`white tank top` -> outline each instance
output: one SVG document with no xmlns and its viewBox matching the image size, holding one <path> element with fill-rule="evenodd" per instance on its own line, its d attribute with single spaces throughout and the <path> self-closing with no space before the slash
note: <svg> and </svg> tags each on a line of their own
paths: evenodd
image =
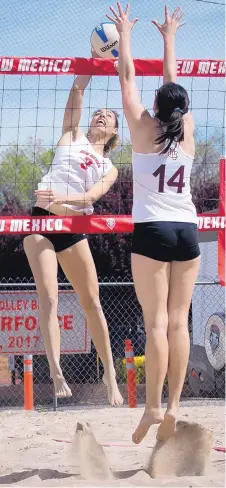
<svg viewBox="0 0 226 488">
<path fill-rule="evenodd" d="M 42 179 L 38 186 L 38 190 L 50 189 L 54 190 L 57 194 L 64 195 L 68 195 L 80 193 L 84 193 L 92 188 L 92 186 L 108 173 L 113 166 L 109 158 L 103 157 L 95 152 L 90 143 L 85 135 L 83 135 L 77 140 L 68 145 L 57 146 L 56 152 L 50 168 L 47 174 Z M 83 209 L 79 207 L 67 204 L 64 204 L 65 207 L 69 207 L 73 210 L 80 210 L 89 215 L 93 213 L 93 205 Z"/>
<path fill-rule="evenodd" d="M 197 215 L 195 207 L 192 201 L 190 186 L 190 179 L 192 166 L 194 158 L 186 154 L 178 144 L 174 144 L 166 154 L 154 153 L 145 154 L 132 152 L 133 176 L 133 205 L 132 216 L 135 223 L 151 221 L 168 221 L 197 223 Z"/>
</svg>

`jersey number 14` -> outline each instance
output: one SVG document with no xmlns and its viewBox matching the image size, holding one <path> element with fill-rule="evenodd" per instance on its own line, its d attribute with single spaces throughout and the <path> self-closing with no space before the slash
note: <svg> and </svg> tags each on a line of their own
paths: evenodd
<svg viewBox="0 0 226 488">
<path fill-rule="evenodd" d="M 181 165 L 178 169 L 166 183 L 169 187 L 176 187 L 177 189 L 177 193 L 182 193 L 182 190 L 185 185 L 184 180 L 184 171 L 185 167 Z M 158 167 L 156 171 L 153 174 L 153 176 L 158 177 L 159 175 L 159 183 L 158 192 L 163 193 L 164 193 L 165 175 L 165 171 L 166 165 L 162 164 L 162 165 Z"/>
</svg>

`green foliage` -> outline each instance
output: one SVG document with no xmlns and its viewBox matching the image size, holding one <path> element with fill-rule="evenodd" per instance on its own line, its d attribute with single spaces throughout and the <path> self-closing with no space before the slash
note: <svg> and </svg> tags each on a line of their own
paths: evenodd
<svg viewBox="0 0 226 488">
<path fill-rule="evenodd" d="M 222 153 L 224 144 L 223 137 L 216 134 L 211 136 L 207 141 L 204 141 L 196 138 L 196 154 L 192 172 L 192 186 L 209 181 L 215 181 L 217 184 L 219 181 L 219 159 Z"/>
<path fill-rule="evenodd" d="M 130 141 L 126 140 L 123 145 L 119 146 L 113 153 L 112 151 L 111 158 L 113 163 L 117 168 L 121 168 L 125 166 L 125 165 L 130 166 L 131 166 L 132 158 L 132 149 Z"/>
<path fill-rule="evenodd" d="M 0 187 L 1 191 L 6 190 L 9 195 L 16 198 L 19 198 L 21 202 L 30 202 L 33 198 L 34 192 L 37 187 L 37 185 L 41 178 L 48 170 L 51 164 L 54 154 L 52 150 L 46 150 L 41 146 L 40 142 L 34 143 L 33 139 L 29 139 L 27 144 L 23 146 L 17 146 L 16 144 L 12 144 L 4 151 L 0 154 Z"/>
<path fill-rule="evenodd" d="M 192 170 L 191 181 L 191 188 L 193 200 L 198 213 L 206 212 L 217 209 L 219 198 L 219 160 L 223 150 L 223 146 L 224 142 L 222 136 L 212 135 L 207 141 L 197 140 L 196 138 L 196 154 Z"/>
<path fill-rule="evenodd" d="M 34 192 L 40 179 L 48 170 L 54 156 L 54 150 L 50 149 L 47 150 L 43 148 L 40 141 L 35 142 L 31 137 L 25 146 L 20 146 L 11 143 L 0 155 L 0 192 L 7 191 L 8 195 L 17 198 L 23 203 L 30 203 L 33 198 Z M 193 168 L 191 183 L 194 200 L 199 212 L 216 208 L 218 185 L 219 178 L 218 171 L 218 164 L 223 143 L 222 138 L 216 135 L 209 138 L 207 142 L 200 140 L 196 140 L 196 156 Z M 119 146 L 111 155 L 112 161 L 120 170 L 119 178 L 116 184 L 114 193 L 117 199 L 120 193 L 122 202 L 128 201 L 128 196 L 131 191 L 132 187 L 130 188 L 132 181 L 131 169 L 132 151 L 130 141 L 126 140 L 123 145 Z M 111 213 L 118 213 L 118 210 L 113 203 Z"/>
<path fill-rule="evenodd" d="M 134 357 L 134 362 L 136 374 L 136 383 L 139 384 L 144 384 L 145 382 L 145 356 L 137 356 L 139 357 Z M 120 382 L 124 384 L 127 383 L 127 382 L 126 362 L 125 358 L 118 358 L 116 362 L 116 373 L 118 378 Z"/>
</svg>

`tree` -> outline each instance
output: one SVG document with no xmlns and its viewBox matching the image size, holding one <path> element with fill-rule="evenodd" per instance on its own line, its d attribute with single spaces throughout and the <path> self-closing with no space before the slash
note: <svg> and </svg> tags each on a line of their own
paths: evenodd
<svg viewBox="0 0 226 488">
<path fill-rule="evenodd" d="M 111 157 L 112 161 L 116 167 L 120 169 L 126 165 L 130 166 L 132 161 L 132 148 L 131 144 L 129 140 L 127 140 L 121 145 L 112 153 Z"/>
<path fill-rule="evenodd" d="M 194 203 L 198 212 L 201 213 L 216 209 L 217 209 L 219 200 L 219 161 L 221 154 L 221 149 L 223 145 L 223 137 L 216 134 L 210 137 L 206 142 L 199 140 L 196 141 L 196 154 L 191 177 L 191 189 Z"/>
<path fill-rule="evenodd" d="M 223 137 L 216 134 L 210 137 L 207 141 L 196 139 L 196 154 L 192 174 L 192 182 L 193 180 L 197 183 L 198 181 L 202 183 L 203 182 L 212 181 L 219 182 L 219 159 L 221 155 L 222 151 L 223 143 Z"/>
<path fill-rule="evenodd" d="M 0 154 L 0 202 L 1 216 L 12 215 L 24 215 L 28 214 L 32 202 L 34 198 L 34 192 L 42 176 L 47 172 L 53 158 L 53 151 L 44 149 L 38 140 L 35 145 L 31 137 L 25 146 L 19 147 L 15 144 L 10 144 L 8 148 Z M 0 242 L 0 252 L 4 261 L 15 253 L 21 253 L 23 250 L 22 242 L 24 237 L 20 235 L 2 235 Z"/>
<path fill-rule="evenodd" d="M 3 195 L 3 190 L 7 190 L 7 195 L 15 198 L 15 201 L 20 201 L 23 205 L 27 205 L 34 199 L 34 192 L 42 176 L 47 172 L 53 158 L 53 152 L 51 149 L 46 151 L 41 145 L 40 140 L 35 144 L 32 138 L 30 138 L 25 146 L 18 146 L 15 144 L 11 144 L 6 150 L 1 153 L 0 160 L 0 189 Z"/>
</svg>

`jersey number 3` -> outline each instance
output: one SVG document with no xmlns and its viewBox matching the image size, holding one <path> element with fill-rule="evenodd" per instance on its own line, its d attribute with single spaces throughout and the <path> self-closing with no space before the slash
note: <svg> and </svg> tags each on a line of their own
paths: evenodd
<svg viewBox="0 0 226 488">
<path fill-rule="evenodd" d="M 185 185 L 184 180 L 184 166 L 180 166 L 178 169 L 166 183 L 169 186 L 178 188 L 177 189 L 177 193 L 182 193 L 182 189 Z M 159 175 L 159 183 L 158 192 L 163 193 L 164 193 L 165 173 L 165 171 L 166 165 L 162 164 L 162 165 L 158 167 L 156 171 L 153 174 L 153 176 L 158 177 Z"/>
<path fill-rule="evenodd" d="M 90 157 L 86 156 L 84 159 L 84 162 L 80 165 L 82 169 L 87 170 L 89 166 L 93 165 L 94 163 L 93 159 Z"/>
</svg>

